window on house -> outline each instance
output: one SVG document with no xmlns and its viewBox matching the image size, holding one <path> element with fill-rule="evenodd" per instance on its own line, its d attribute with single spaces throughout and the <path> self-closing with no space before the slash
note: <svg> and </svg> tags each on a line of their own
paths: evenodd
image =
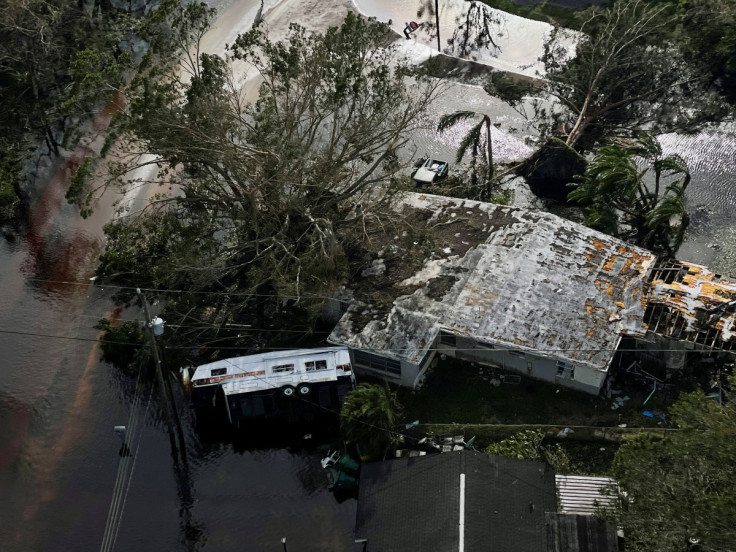
<svg viewBox="0 0 736 552">
<path fill-rule="evenodd" d="M 355 351 L 354 354 L 355 363 L 365 367 L 384 372 L 395 375 L 401 375 L 401 363 L 397 360 L 361 351 Z"/>
<path fill-rule="evenodd" d="M 518 351 L 514 350 L 510 350 L 508 351 L 509 355 L 516 357 L 523 358 L 525 357 L 525 353 Z"/>
<path fill-rule="evenodd" d="M 491 344 L 487 343 L 480 342 L 476 342 L 476 347 L 482 349 L 495 349 L 495 346 Z"/>
<path fill-rule="evenodd" d="M 315 361 L 309 361 L 304 363 L 307 372 L 314 371 L 327 370 L 327 364 L 326 360 L 317 360 Z"/>
<path fill-rule="evenodd" d="M 575 368 L 573 364 L 562 361 L 557 361 L 557 377 L 560 377 L 572 379 L 574 378 Z"/>
<path fill-rule="evenodd" d="M 440 332 L 440 344 L 456 347 L 457 343 L 457 339 L 456 336 L 445 332 Z"/>
<path fill-rule="evenodd" d="M 227 368 L 219 368 L 215 369 L 211 369 L 211 377 L 217 376 L 224 375 L 227 373 Z"/>
<path fill-rule="evenodd" d="M 283 365 L 276 365 L 271 368 L 271 374 L 277 374 L 292 373 L 294 370 L 294 364 L 285 364 Z"/>
</svg>

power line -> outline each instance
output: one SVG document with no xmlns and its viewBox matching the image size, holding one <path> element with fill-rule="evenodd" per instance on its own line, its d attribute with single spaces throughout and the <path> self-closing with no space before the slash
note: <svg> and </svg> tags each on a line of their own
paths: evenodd
<svg viewBox="0 0 736 552">
<path fill-rule="evenodd" d="M 109 552 L 114 548 L 121 523 L 124 508 L 130 488 L 137 458 L 142 438 L 140 437 L 138 428 L 139 414 L 139 407 L 142 390 L 141 381 L 141 373 L 144 367 L 140 366 L 138 373 L 134 396 L 121 450 L 122 455 L 119 464 L 102 542 L 100 552 Z M 143 418 L 146 419 L 152 400 L 153 391 L 151 389 Z M 134 442 L 138 433 L 138 439 L 135 451 L 131 458 L 129 444 Z M 125 474 L 129 464 L 131 464 L 129 473 Z"/>
<path fill-rule="evenodd" d="M 306 299 L 314 300 L 318 299 L 322 300 L 326 299 L 339 300 L 335 297 L 311 294 L 303 295 L 268 294 L 264 293 L 248 292 L 214 291 L 152 288 L 125 286 L 92 282 L 83 282 L 56 280 L 50 280 L 38 278 L 29 278 L 26 280 L 46 283 L 70 285 L 104 288 L 109 288 L 134 291 L 138 289 L 145 292 L 163 293 L 197 294 L 227 296 L 250 297 L 264 297 L 301 300 Z"/>
<path fill-rule="evenodd" d="M 116 344 L 140 347 L 145 344 L 139 344 L 123 341 L 105 340 L 97 338 L 87 338 L 72 336 L 46 334 L 30 332 L 26 332 L 15 330 L 8 330 L 0 329 L 0 333 L 5 334 L 9 334 L 25 336 L 40 337 L 56 339 L 73 340 L 87 342 L 91 342 Z"/>
<path fill-rule="evenodd" d="M 60 339 L 125 345 L 139 347 L 145 346 L 144 344 L 102 339 L 37 333 L 12 330 L 0 329 L 0 334 L 8 334 L 56 339 Z M 559 352 L 642 352 L 642 349 L 620 348 L 526 348 L 522 350 L 500 348 L 495 351 L 552 353 Z M 360 347 L 349 346 L 349 348 L 356 351 L 373 352 L 402 352 L 423 350 L 429 352 L 478 351 L 474 348 L 447 348 L 433 347 L 422 349 L 418 347 L 392 348 Z M 241 350 L 250 348 L 246 346 L 186 345 L 178 345 L 174 346 L 165 346 L 164 349 L 177 350 L 200 349 L 225 350 Z M 702 352 L 698 350 L 689 351 L 680 349 L 667 349 L 661 348 L 653 349 L 647 348 L 644 352 Z M 295 347 L 265 347 L 260 349 L 271 351 L 291 350 Z M 736 353 L 736 351 L 722 351 L 718 352 Z M 245 328 L 240 331 L 246 330 L 252 328 Z"/>
<path fill-rule="evenodd" d="M 312 334 L 329 335 L 332 331 L 314 330 L 306 329 L 300 330 L 256 327 L 246 324 L 227 323 L 223 325 L 209 324 L 203 322 L 202 325 L 178 324 L 173 324 L 167 323 L 165 327 L 172 328 L 181 328 L 197 330 L 217 329 L 218 330 L 245 331 L 269 332 L 282 333 L 297 333 Z M 137 318 L 128 318 L 116 317 L 115 322 L 144 322 Z M 103 316 L 79 314 L 78 317 L 83 318 L 90 318 L 100 320 L 106 318 Z"/>
</svg>

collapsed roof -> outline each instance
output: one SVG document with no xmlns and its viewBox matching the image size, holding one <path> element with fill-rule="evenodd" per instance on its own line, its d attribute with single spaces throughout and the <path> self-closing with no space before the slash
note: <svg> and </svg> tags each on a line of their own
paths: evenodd
<svg viewBox="0 0 736 552">
<path fill-rule="evenodd" d="M 702 266 L 681 261 L 669 261 L 653 270 L 646 300 L 645 326 L 648 330 L 665 337 L 684 340 L 708 348 L 732 350 L 736 344 L 736 340 L 732 339 L 736 333 L 736 281 L 724 277 Z"/>
</svg>

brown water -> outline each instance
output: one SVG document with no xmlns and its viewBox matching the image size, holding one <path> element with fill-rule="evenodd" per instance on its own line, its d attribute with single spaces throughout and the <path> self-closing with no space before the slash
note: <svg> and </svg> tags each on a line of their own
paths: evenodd
<svg viewBox="0 0 736 552">
<path fill-rule="evenodd" d="M 0 495 L 0 548 L 3 552 L 94 550 L 101 546 L 118 467 L 120 443 L 112 427 L 129 423 L 132 382 L 101 361 L 94 323 L 104 315 L 119 315 L 110 301 L 110 291 L 87 285 L 70 285 L 59 282 L 88 282 L 103 244 L 102 224 L 111 217 L 113 197 L 105 198 L 90 219 L 82 220 L 64 198 L 71 175 L 89 149 L 83 146 L 49 168 L 45 188 L 31 211 L 27 229 L 14 242 L 0 241 Z M 196 431 L 185 400 L 180 400 L 187 434 L 194 501 L 190 510 L 191 522 L 185 531 L 182 513 L 182 490 L 173 474 L 168 439 L 154 408 L 145 414 L 146 399 L 137 406 L 140 423 L 139 443 L 115 549 L 121 551 L 194 549 L 197 542 L 203 550 L 284 550 L 279 539 L 287 536 L 290 550 L 351 550 L 355 502 L 335 503 L 318 462 L 325 448 L 300 442 L 300 435 L 265 440 L 257 435 L 219 433 L 205 427 Z M 104 131 L 116 106 L 110 106 L 96 120 L 89 138 Z M 142 318 L 137 309 L 124 313 L 129 318 Z"/>
<path fill-rule="evenodd" d="M 129 423 L 132 383 L 101 361 L 93 324 L 105 314 L 119 314 L 125 318 L 142 318 L 137 310 L 114 313 L 108 289 L 57 282 L 88 282 L 103 244 L 102 225 L 111 217 L 113 197 L 107 197 L 91 218 L 83 221 L 63 199 L 72 173 L 88 150 L 83 146 L 48 169 L 25 231 L 14 242 L 0 241 L 0 497 L 0 548 L 3 552 L 96 550 L 102 542 L 119 462 L 119 442 L 112 427 Z M 167 436 L 154 409 L 146 413 L 146 394 L 136 410 L 141 420 L 137 453 L 115 549 L 122 551 L 193 549 L 197 542 L 202 550 L 283 551 L 279 538 L 287 536 L 289 552 L 360 550 L 353 544 L 354 500 L 338 505 L 328 492 L 319 461 L 325 446 L 302 440 L 300 435 L 230 434 L 209 426 L 196 429 L 185 409 L 184 415 L 190 459 L 193 500 L 188 513 L 182 513 L 182 488 L 174 475 Z M 721 252 L 733 237 L 736 138 L 727 128 L 719 132 L 691 137 L 665 137 L 666 149 L 684 154 L 694 170 L 689 202 L 696 213 L 691 236 L 683 248 L 683 257 L 693 261 L 718 264 Z M 493 137 L 495 148 L 513 158 L 523 147 L 523 122 L 475 88 L 440 101 L 437 113 L 469 108 L 490 112 L 505 123 Z M 452 157 L 459 131 L 440 136 L 428 130 L 415 138 L 419 151 Z M 93 140 L 105 130 L 113 105 L 96 120 L 89 137 Z"/>
</svg>

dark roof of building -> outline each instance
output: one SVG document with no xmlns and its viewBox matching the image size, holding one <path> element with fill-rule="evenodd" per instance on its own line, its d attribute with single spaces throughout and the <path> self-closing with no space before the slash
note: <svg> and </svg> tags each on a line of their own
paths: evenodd
<svg viewBox="0 0 736 552">
<path fill-rule="evenodd" d="M 547 513 L 546 518 L 547 540 L 547 552 L 618 552 L 618 540 L 615 530 L 607 526 L 604 521 L 590 515 L 563 514 Z"/>
<path fill-rule="evenodd" d="M 460 475 L 465 473 L 464 528 L 464 550 L 468 552 L 546 552 L 545 513 L 557 511 L 554 470 L 544 463 L 494 456 L 472 451 L 459 451 L 449 453 L 363 464 L 361 470 L 355 539 L 368 538 L 368 550 L 387 552 L 430 551 L 435 552 L 458 551 L 460 514 Z"/>
</svg>

